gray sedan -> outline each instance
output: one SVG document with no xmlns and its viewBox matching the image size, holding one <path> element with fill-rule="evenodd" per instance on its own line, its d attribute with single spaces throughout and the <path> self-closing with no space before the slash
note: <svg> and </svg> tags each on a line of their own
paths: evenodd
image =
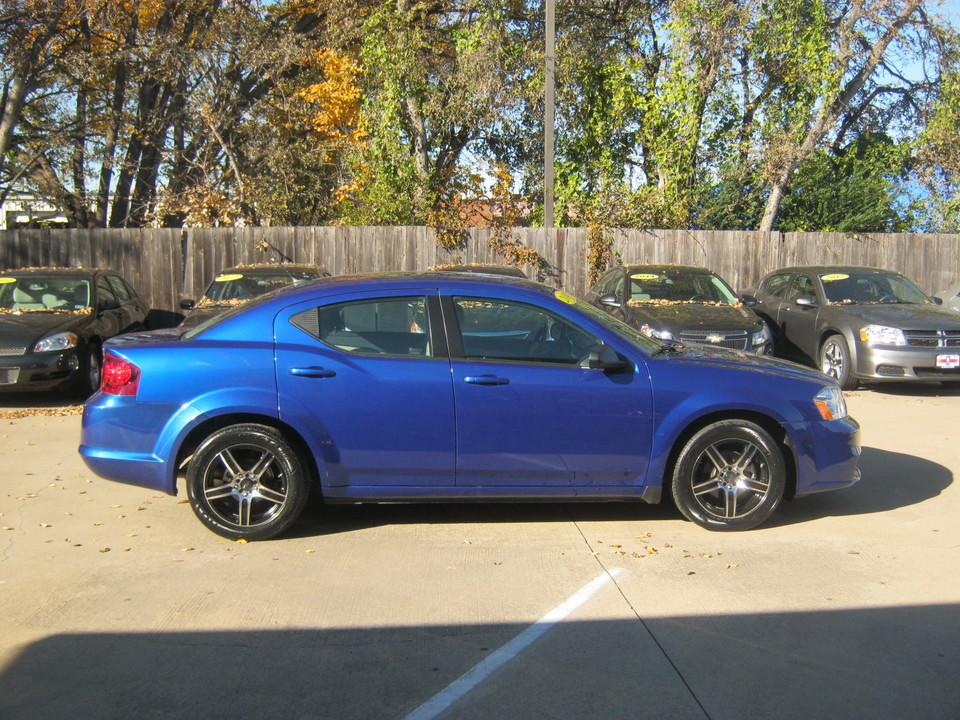
<svg viewBox="0 0 960 720">
<path fill-rule="evenodd" d="M 776 354 L 813 365 L 837 379 L 843 389 L 853 389 L 861 380 L 878 381 L 889 380 L 906 381 L 923 380 L 960 381 L 960 316 L 939 306 L 941 301 L 928 296 L 907 278 L 899 273 L 865 267 L 816 266 L 784 268 L 767 275 L 752 294 L 759 300 L 753 308 L 773 330 Z"/>
</svg>

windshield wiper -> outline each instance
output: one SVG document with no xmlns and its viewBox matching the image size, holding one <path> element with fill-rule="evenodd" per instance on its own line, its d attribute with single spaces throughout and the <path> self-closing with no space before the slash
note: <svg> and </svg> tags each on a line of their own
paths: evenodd
<svg viewBox="0 0 960 720">
<path fill-rule="evenodd" d="M 665 353 L 672 354 L 679 353 L 685 349 L 685 345 L 681 343 L 672 341 L 661 341 L 661 346 L 652 353 L 651 357 L 655 357 Z"/>
</svg>

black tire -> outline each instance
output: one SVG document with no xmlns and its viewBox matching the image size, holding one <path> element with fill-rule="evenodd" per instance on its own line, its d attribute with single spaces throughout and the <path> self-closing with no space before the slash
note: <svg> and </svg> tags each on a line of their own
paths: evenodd
<svg viewBox="0 0 960 720">
<path fill-rule="evenodd" d="M 215 533 L 229 539 L 262 540 L 276 536 L 288 529 L 300 517 L 309 495 L 307 474 L 296 451 L 278 430 L 268 426 L 255 424 L 240 424 L 221 429 L 206 439 L 196 451 L 187 468 L 186 481 L 190 504 L 200 521 Z"/>
<path fill-rule="evenodd" d="M 672 495 L 677 507 L 687 519 L 709 530 L 729 531 L 750 529 L 760 524 L 775 511 L 783 497 L 786 484 L 786 471 L 782 450 L 766 430 L 753 423 L 741 420 L 725 420 L 707 426 L 695 434 L 682 449 L 676 463 L 672 480 Z"/>
<path fill-rule="evenodd" d="M 852 371 L 852 358 L 847 343 L 841 334 L 835 334 L 828 337 L 824 342 L 819 351 L 819 369 L 826 374 L 836 379 L 842 390 L 853 390 L 859 384 Z"/>
<path fill-rule="evenodd" d="M 92 343 L 85 348 L 80 358 L 76 377 L 65 388 L 75 395 L 83 401 L 99 389 L 101 380 L 102 360 L 102 350 L 98 344 Z"/>
</svg>

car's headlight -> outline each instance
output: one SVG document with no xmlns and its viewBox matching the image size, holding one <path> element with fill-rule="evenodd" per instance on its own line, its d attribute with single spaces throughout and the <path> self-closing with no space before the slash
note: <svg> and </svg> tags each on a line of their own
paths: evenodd
<svg viewBox="0 0 960 720">
<path fill-rule="evenodd" d="M 845 400 L 842 392 L 839 387 L 829 386 L 824 388 L 815 396 L 814 400 L 815 404 L 821 415 L 826 420 L 834 420 L 841 419 L 847 416 L 847 410 Z"/>
<path fill-rule="evenodd" d="M 49 352 L 60 351 L 75 347 L 78 343 L 79 339 L 75 333 L 69 332 L 62 332 L 44 338 L 35 344 L 33 348 L 33 352 Z"/>
<path fill-rule="evenodd" d="M 860 338 L 863 342 L 887 345 L 905 346 L 907 342 L 901 329 L 877 325 L 868 325 L 860 330 L 859 334 Z"/>
<path fill-rule="evenodd" d="M 673 340 L 674 338 L 670 332 L 666 330 L 659 330 L 654 328 L 648 324 L 644 324 L 640 329 L 640 332 L 645 336 L 662 340 Z"/>
<path fill-rule="evenodd" d="M 769 329 L 765 323 L 759 332 L 753 333 L 752 338 L 752 344 L 756 346 L 765 344 L 771 341 L 771 334 Z"/>
</svg>

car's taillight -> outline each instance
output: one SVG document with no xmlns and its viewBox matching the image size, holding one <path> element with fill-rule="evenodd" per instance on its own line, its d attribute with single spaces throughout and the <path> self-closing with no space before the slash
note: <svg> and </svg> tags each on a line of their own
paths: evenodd
<svg viewBox="0 0 960 720">
<path fill-rule="evenodd" d="M 105 354 L 101 374 L 101 391 L 108 394 L 121 395 L 133 395 L 137 393 L 140 377 L 140 371 L 138 367 L 128 361 L 109 354 Z"/>
</svg>

